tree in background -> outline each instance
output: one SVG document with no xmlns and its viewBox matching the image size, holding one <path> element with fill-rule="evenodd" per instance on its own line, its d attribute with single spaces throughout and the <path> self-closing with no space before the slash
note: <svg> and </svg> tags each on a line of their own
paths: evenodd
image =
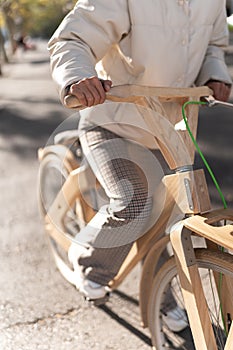
<svg viewBox="0 0 233 350">
<path fill-rule="evenodd" d="M 77 1 L 78 0 L 0 0 L 0 76 L 1 74 L 1 62 L 9 62 L 9 58 L 16 50 L 18 43 L 22 42 L 23 38 L 26 36 L 46 38 L 46 39 L 50 37 L 64 17 Z"/>
<path fill-rule="evenodd" d="M 24 0 L 24 2 L 33 3 L 33 6 L 29 8 L 31 8 L 31 15 L 33 18 L 33 22 L 29 17 L 27 20 L 27 30 L 30 35 L 35 36 L 41 36 L 39 37 L 49 38 L 55 30 L 61 21 L 68 12 L 73 6 L 76 1 L 72 0 Z"/>
<path fill-rule="evenodd" d="M 11 43 L 12 53 L 15 49 L 15 38 L 18 34 L 22 36 L 27 35 L 35 37 L 49 38 L 59 24 L 62 19 L 73 6 L 76 1 L 74 0 L 0 0 L 0 14 L 2 19 L 0 22 L 0 30 L 2 35 L 2 39 L 8 40 Z"/>
<path fill-rule="evenodd" d="M 2 74 L 2 70 L 1 68 L 2 62 L 8 62 L 8 58 L 5 46 L 5 36 L 4 29 L 5 23 L 4 18 L 1 12 L 0 13 L 0 77 Z"/>
</svg>

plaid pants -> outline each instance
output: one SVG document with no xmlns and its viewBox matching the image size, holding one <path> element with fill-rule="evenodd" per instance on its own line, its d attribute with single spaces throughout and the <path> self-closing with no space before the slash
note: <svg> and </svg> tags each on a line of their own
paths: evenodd
<svg viewBox="0 0 233 350">
<path fill-rule="evenodd" d="M 152 209 L 152 197 L 164 174 L 160 167 L 157 175 L 155 177 L 156 165 L 158 169 L 158 162 L 151 151 L 136 143 L 120 137 L 112 132 L 98 126 L 96 126 L 82 134 L 80 139 L 85 156 L 93 171 L 96 177 L 105 191 L 109 199 L 109 203 L 100 209 L 95 216 L 77 236 L 77 239 L 83 236 L 89 246 L 86 254 L 82 254 L 78 262 L 83 268 L 87 278 L 100 284 L 105 285 L 117 274 L 133 243 L 136 240 L 146 232 Z"/>
</svg>

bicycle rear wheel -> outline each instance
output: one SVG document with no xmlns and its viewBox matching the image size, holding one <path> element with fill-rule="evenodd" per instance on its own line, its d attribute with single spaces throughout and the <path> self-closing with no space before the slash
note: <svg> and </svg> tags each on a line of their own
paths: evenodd
<svg viewBox="0 0 233 350">
<path fill-rule="evenodd" d="M 44 220 L 51 206 L 71 171 L 74 169 L 74 164 L 71 164 L 68 160 L 64 158 L 64 154 L 59 152 L 59 146 L 56 153 L 56 149 L 52 152 L 46 153 L 40 163 L 39 180 L 39 205 Z M 68 210 L 64 219 L 64 231 L 68 237 L 72 240 L 85 224 L 85 220 L 84 209 L 81 201 L 77 201 L 74 207 Z M 50 236 L 48 235 L 53 254 L 71 268 L 67 255 L 67 252 Z M 79 163 L 77 162 L 76 166 L 78 167 Z"/>
<path fill-rule="evenodd" d="M 95 185 L 95 177 L 86 163 L 83 164 L 82 152 L 80 146 L 73 146 L 73 151 L 63 145 L 59 145 L 59 144 L 44 150 L 42 158 L 40 160 L 39 183 L 39 192 L 38 194 L 40 210 L 44 219 L 45 219 L 51 206 L 69 175 L 71 171 L 78 168 L 89 169 L 87 181 L 90 182 L 89 188 L 84 191 L 80 188 L 82 194 L 81 197 L 77 198 L 73 207 L 70 207 L 66 213 L 62 223 L 63 225 L 62 230 L 71 243 L 82 228 L 84 228 L 99 208 L 106 200 L 106 196 L 103 190 L 100 186 Z M 70 283 L 75 284 L 75 275 L 73 267 L 69 260 L 67 251 L 60 241 L 57 241 L 48 233 L 48 241 L 56 264 L 61 273 Z M 81 186 L 78 182 L 76 186 Z"/>
<path fill-rule="evenodd" d="M 154 279 L 151 293 L 148 305 L 148 324 L 150 331 L 153 345 L 156 350 L 169 349 L 195 350 L 192 335 L 189 326 L 183 331 L 175 333 L 170 330 L 166 324 L 164 316 L 168 308 L 166 295 L 172 291 L 172 293 L 180 309 L 185 310 L 178 274 L 174 257 L 171 257 L 161 268 L 156 275 Z M 226 342 L 228 329 L 232 315 L 228 312 L 228 323 L 223 321 L 221 306 L 220 305 L 219 288 L 216 284 L 216 273 L 221 276 L 221 281 L 227 276 L 233 278 L 233 256 L 219 251 L 211 251 L 201 248 L 195 250 L 196 257 L 208 306 L 210 316 L 218 348 L 218 350 L 223 350 Z"/>
</svg>

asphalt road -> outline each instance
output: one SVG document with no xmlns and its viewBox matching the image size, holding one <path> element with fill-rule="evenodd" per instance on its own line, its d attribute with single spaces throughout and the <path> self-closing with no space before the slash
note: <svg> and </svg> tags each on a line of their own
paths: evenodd
<svg viewBox="0 0 233 350">
<path fill-rule="evenodd" d="M 38 169 L 37 150 L 46 143 L 49 136 L 64 119 L 71 114 L 60 105 L 55 87 L 50 77 L 48 55 L 43 42 L 38 42 L 38 50 L 33 52 L 18 52 L 13 62 L 2 69 L 4 74 L 0 81 L 0 229 L 0 350 L 82 350 L 86 349 L 105 350 L 133 349 L 147 350 L 151 348 L 149 332 L 141 328 L 138 301 L 139 266 L 134 270 L 121 286 L 118 292 L 114 293 L 109 303 L 103 308 L 91 307 L 85 303 L 76 290 L 64 280 L 56 269 L 54 262 L 48 249 L 43 227 L 38 208 L 37 193 Z M 198 135 L 199 143 L 219 181 L 229 206 L 233 207 L 233 113 L 231 109 L 216 108 L 202 110 Z M 218 195 L 207 175 L 210 186 L 211 197 L 214 206 L 222 205 Z M 228 61 L 233 63 L 232 56 L 228 55 Z M 201 162 L 197 157 L 197 163 Z"/>
</svg>

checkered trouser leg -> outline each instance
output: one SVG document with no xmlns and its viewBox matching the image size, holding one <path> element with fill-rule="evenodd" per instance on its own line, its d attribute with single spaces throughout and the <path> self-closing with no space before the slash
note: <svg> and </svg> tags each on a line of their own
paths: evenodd
<svg viewBox="0 0 233 350">
<path fill-rule="evenodd" d="M 87 242 L 92 246 L 86 255 L 82 255 L 79 259 L 79 264 L 83 266 L 87 278 L 101 284 L 106 285 L 118 272 L 132 245 L 135 240 L 145 233 L 145 228 L 151 213 L 152 205 L 152 190 L 149 185 L 147 171 L 143 172 L 145 167 L 149 166 L 150 160 L 146 161 L 145 152 L 143 152 L 140 160 L 140 146 L 126 140 L 107 130 L 100 127 L 96 127 L 86 132 L 81 138 L 82 147 L 86 158 L 100 183 L 104 189 L 109 199 L 106 218 L 98 233 L 94 242 Z M 147 150 L 148 154 L 152 152 Z"/>
</svg>

